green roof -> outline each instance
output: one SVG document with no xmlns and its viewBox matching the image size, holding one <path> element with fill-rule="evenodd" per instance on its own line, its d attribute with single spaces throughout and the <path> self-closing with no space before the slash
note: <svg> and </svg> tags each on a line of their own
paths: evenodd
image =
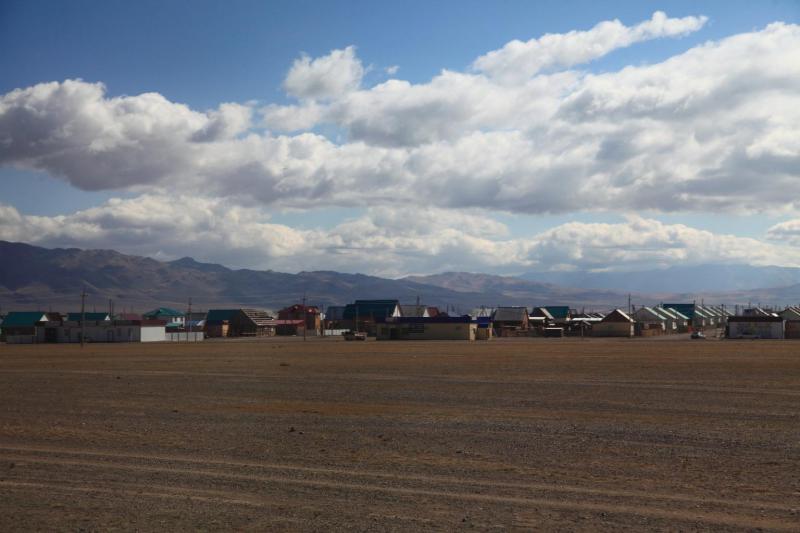
<svg viewBox="0 0 800 533">
<path fill-rule="evenodd" d="M 543 308 L 545 308 L 550 314 L 554 319 L 564 319 L 568 318 L 569 314 L 569 306 L 547 306 Z"/>
<path fill-rule="evenodd" d="M 148 318 L 156 318 L 164 316 L 167 317 L 183 317 L 184 313 L 180 311 L 171 308 L 161 307 L 143 314 L 143 317 Z"/>
<path fill-rule="evenodd" d="M 34 326 L 37 322 L 41 321 L 46 312 L 42 311 L 31 311 L 29 312 L 9 312 L 2 324 L 4 328 L 15 327 L 23 327 Z"/>
</svg>

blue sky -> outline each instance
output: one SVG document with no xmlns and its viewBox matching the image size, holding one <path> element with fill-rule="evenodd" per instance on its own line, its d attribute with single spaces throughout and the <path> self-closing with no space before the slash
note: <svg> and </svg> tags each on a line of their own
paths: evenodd
<svg viewBox="0 0 800 533">
<path fill-rule="evenodd" d="M 444 69 L 470 78 L 446 83 L 497 83 L 497 91 L 507 90 L 496 71 L 478 68 L 477 59 L 515 39 L 525 42 L 550 34 L 591 31 L 599 22 L 617 20 L 630 31 L 662 10 L 672 20 L 706 17 L 687 31 L 658 30 L 662 33 L 615 46 L 587 60 L 545 64 L 526 79 L 558 87 L 553 94 L 594 90 L 592 75 L 610 75 L 646 87 L 654 83 L 624 73 L 668 61 L 706 43 L 719 43 L 737 35 L 753 35 L 752 54 L 764 53 L 757 43 L 778 37 L 761 35 L 770 22 L 798 23 L 800 3 L 793 1 L 751 2 L 559 2 L 239 2 L 1 1 L 0 10 L 0 95 L 69 79 L 104 86 L 100 102 L 157 92 L 171 110 L 181 106 L 208 119 L 227 102 L 253 113 L 246 127 L 221 140 L 209 158 L 221 160 L 223 143 L 253 135 L 308 140 L 303 135 L 321 135 L 337 146 L 375 148 L 359 157 L 391 157 L 383 149 L 429 154 L 427 148 L 475 135 L 523 131 L 532 138 L 531 162 L 542 152 L 558 157 L 555 131 L 540 133 L 558 114 L 538 125 L 535 109 L 528 123 L 509 117 L 461 117 L 465 123 L 428 136 L 424 128 L 437 128 L 453 118 L 443 113 L 440 122 L 397 123 L 397 129 L 411 128 L 402 139 L 374 125 L 413 117 L 420 107 L 392 114 L 416 95 L 433 90 Z M 158 166 L 139 169 L 121 153 L 124 163 L 104 159 L 106 175 L 88 177 L 96 150 L 64 162 L 63 152 L 22 154 L 16 138 L 0 156 L 1 204 L 9 208 L 0 220 L 0 237 L 50 245 L 102 246 L 164 258 L 183 254 L 239 266 L 284 269 L 301 263 L 306 270 L 331 265 L 339 269 L 393 275 L 439 271 L 455 267 L 501 273 L 554 268 L 639 268 L 715 259 L 691 247 L 705 246 L 706 233 L 756 239 L 756 252 L 739 251 L 721 261 L 796 264 L 800 227 L 792 196 L 799 176 L 783 123 L 773 133 L 756 127 L 751 138 L 738 139 L 747 158 L 770 141 L 769 156 L 752 165 L 784 191 L 750 203 L 744 176 L 720 166 L 719 158 L 730 153 L 692 154 L 698 161 L 675 186 L 690 192 L 662 204 L 647 194 L 627 199 L 624 190 L 598 203 L 565 201 L 569 188 L 560 191 L 550 210 L 547 187 L 505 194 L 482 206 L 477 191 L 439 198 L 442 175 L 411 176 L 414 188 L 428 191 L 417 198 L 400 176 L 410 173 L 408 161 L 398 173 L 374 169 L 363 183 L 349 177 L 365 169 L 339 170 L 323 183 L 347 183 L 353 192 L 322 195 L 309 185 L 307 203 L 284 193 L 271 169 L 266 177 L 257 174 L 271 165 L 268 154 L 234 172 L 228 168 L 194 181 L 185 159 L 162 169 L 161 161 L 175 156 L 145 150 L 134 158 Z M 135 239 L 120 220 L 107 227 L 108 216 L 89 220 L 83 211 L 108 209 L 111 198 L 133 211 L 161 208 L 153 198 L 180 198 L 166 205 L 178 210 L 201 204 L 222 221 L 241 220 L 242 212 L 258 224 L 240 231 L 254 240 L 224 251 Z M 313 76 L 313 60 L 338 56 L 335 68 L 358 68 L 356 84 L 336 86 L 339 93 L 310 96 L 301 89 L 290 95 L 287 75 L 294 66 Z M 631 162 L 611 170 L 569 166 L 577 185 L 586 180 L 637 180 L 641 161 L 631 155 Z M 524 168 L 499 168 L 495 176 L 478 167 L 478 192 L 527 182 Z M 651 221 L 646 244 L 613 241 L 598 248 L 617 248 L 617 254 L 599 253 L 594 240 L 631 231 L 632 218 Z M 52 134 L 86 122 L 59 105 L 78 105 L 72 100 L 45 106 L 55 117 L 46 126 Z M 434 235 L 427 229 L 404 229 L 397 211 L 418 219 L 442 220 L 449 231 Z M 289 114 L 294 121 L 307 109 L 325 115 L 299 129 L 280 128 Z M 600 124 L 591 131 L 593 147 L 624 139 L 624 128 L 612 136 Z M 0 139 L 23 135 L 9 105 Z M 674 128 L 702 140 L 703 109 L 688 124 Z M 43 125 L 24 140 L 41 151 L 50 145 Z M 373 90 L 393 78 L 410 84 L 388 97 Z M 208 201 L 220 201 L 219 183 L 233 183 L 244 189 L 209 207 Z M 57 232 L 51 227 L 75 222 L 92 236 Z M 584 231 L 595 236 L 588 243 L 569 241 L 567 234 Z M 756 118 L 742 115 L 740 122 L 774 124 L 762 110 Z M 452 104 L 425 97 L 429 114 Z M 660 241 L 667 253 L 637 256 L 632 250 L 657 248 Z M 163 226 L 144 227 L 136 221 L 137 235 L 163 232 Z M 260 117 L 267 105 L 282 113 L 280 120 Z M 303 158 L 284 161 L 283 171 L 297 162 L 299 174 L 308 164 Z M 799 88 L 776 85 L 788 99 Z M 736 183 L 743 191 L 727 195 L 727 183 Z M 328 173 L 340 155 L 320 164 Z M 732 84 L 719 94 L 736 95 L 739 87 Z M 321 242 L 313 253 L 298 243 Z M 567 94 L 559 104 L 563 113 L 572 102 Z M 453 252 L 449 238 L 470 252 Z M 637 136 L 648 135 L 637 115 Z M 378 182 L 376 194 L 358 194 Z M 662 164 L 654 151 L 650 171 Z M 303 53 L 308 56 L 308 67 L 296 63 Z M 679 169 L 683 156 L 676 154 L 672 163 Z M 746 251 L 749 241 L 739 240 L 736 247 Z M 140 147 L 148 139 L 125 140 Z M 684 196 L 699 192 L 697 204 Z M 756 75 L 742 70 L 741 80 Z M 561 82 L 558 73 L 575 80 Z M 118 127 L 103 123 L 104 132 Z M 314 180 L 321 170 L 302 179 Z M 307 150 L 328 150 L 316 144 Z"/>
</svg>

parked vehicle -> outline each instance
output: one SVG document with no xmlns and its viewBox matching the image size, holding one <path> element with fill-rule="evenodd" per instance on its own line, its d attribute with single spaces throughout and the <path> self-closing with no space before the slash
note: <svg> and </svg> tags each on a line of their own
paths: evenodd
<svg viewBox="0 0 800 533">
<path fill-rule="evenodd" d="M 703 332 L 697 331 L 696 331 L 691 334 L 691 339 L 706 339 L 706 337 Z"/>
<path fill-rule="evenodd" d="M 365 341 L 368 335 L 364 332 L 360 332 L 348 331 L 343 333 L 344 339 L 347 341 Z"/>
</svg>

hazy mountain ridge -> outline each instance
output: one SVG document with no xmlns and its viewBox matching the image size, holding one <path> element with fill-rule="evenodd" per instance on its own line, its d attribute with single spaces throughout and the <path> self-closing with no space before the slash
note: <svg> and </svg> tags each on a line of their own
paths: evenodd
<svg viewBox="0 0 800 533">
<path fill-rule="evenodd" d="M 304 293 L 311 304 L 327 306 L 346 303 L 358 298 L 395 298 L 404 303 L 413 303 L 419 297 L 422 302 L 463 313 L 476 306 L 517 305 L 565 305 L 598 309 L 627 306 L 627 292 L 599 289 L 568 288 L 554 284 L 506 276 L 453 272 L 393 280 L 361 274 L 348 274 L 329 271 L 301 272 L 297 274 L 244 269 L 234 270 L 221 265 L 202 263 L 187 257 L 169 263 L 109 250 L 49 249 L 24 244 L 0 241 L 0 306 L 4 309 L 54 309 L 69 311 L 79 309 L 81 290 L 85 287 L 89 296 L 87 302 L 90 306 L 105 309 L 109 299 L 113 299 L 117 309 L 132 309 L 140 311 L 159 305 L 170 305 L 184 310 L 191 296 L 195 309 L 225 306 L 249 306 L 276 309 L 302 300 Z M 652 304 L 667 300 L 690 301 L 694 299 L 732 303 L 800 301 L 800 284 L 784 288 L 718 293 L 710 292 L 633 292 L 632 299 L 637 305 Z"/>
<path fill-rule="evenodd" d="M 629 272 L 590 272 L 586 271 L 568 272 L 531 272 L 518 276 L 523 279 L 581 288 L 655 293 L 662 292 L 733 292 L 789 286 L 800 284 L 800 268 L 770 266 L 730 265 L 707 264 L 692 266 L 674 266 L 663 269 Z"/>
</svg>

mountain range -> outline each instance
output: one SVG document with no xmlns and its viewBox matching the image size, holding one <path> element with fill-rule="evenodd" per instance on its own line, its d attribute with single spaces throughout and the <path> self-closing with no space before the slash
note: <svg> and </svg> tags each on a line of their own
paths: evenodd
<svg viewBox="0 0 800 533">
<path fill-rule="evenodd" d="M 125 254 L 111 250 L 49 249 L 26 244 L 0 241 L 0 310 L 27 309 L 74 311 L 80 307 L 80 291 L 87 290 L 89 308 L 107 309 L 109 300 L 115 301 L 115 309 L 140 312 L 160 305 L 186 309 L 190 297 L 196 310 L 214 307 L 256 307 L 274 310 L 306 299 L 309 304 L 325 306 L 345 304 L 356 299 L 397 299 L 404 303 L 414 303 L 419 298 L 422 303 L 461 313 L 478 306 L 517 305 L 568 305 L 579 308 L 602 309 L 627 306 L 628 292 L 636 305 L 647 305 L 669 300 L 682 301 L 705 298 L 709 301 L 731 303 L 800 301 L 800 283 L 777 289 L 743 289 L 732 292 L 639 290 L 650 286 L 641 281 L 639 285 L 630 283 L 618 291 L 599 285 L 616 283 L 614 276 L 573 278 L 543 275 L 535 279 L 459 272 L 391 279 L 374 276 L 323 271 L 288 273 L 227 268 L 221 265 L 198 262 L 189 257 L 169 262 Z M 629 274 L 630 279 L 651 279 L 654 288 L 675 288 L 651 273 Z M 792 273 L 766 269 L 764 279 L 792 280 Z M 582 279 L 596 287 L 571 287 L 550 282 L 556 280 L 579 283 Z M 740 279 L 750 279 L 744 286 L 755 284 L 756 271 L 745 269 Z M 679 268 L 674 274 L 682 278 L 687 273 Z M 712 276 L 715 267 L 709 265 L 707 275 Z"/>
</svg>

